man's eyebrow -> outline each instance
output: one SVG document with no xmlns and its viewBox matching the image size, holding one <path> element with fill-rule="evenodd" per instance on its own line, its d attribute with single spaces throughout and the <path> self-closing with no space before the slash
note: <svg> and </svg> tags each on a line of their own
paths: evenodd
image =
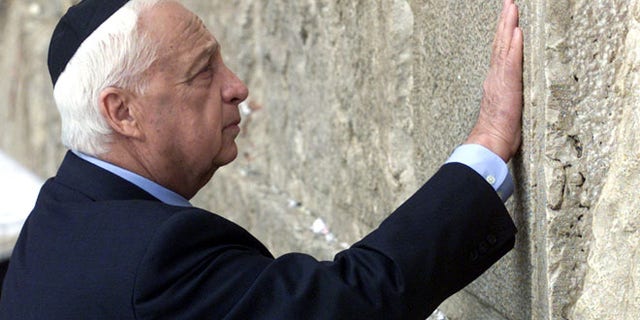
<svg viewBox="0 0 640 320">
<path fill-rule="evenodd" d="M 209 57 L 217 53 L 221 48 L 220 44 L 216 41 L 212 41 L 212 43 L 205 48 L 207 49 L 204 50 Z"/>
<path fill-rule="evenodd" d="M 198 53 L 196 57 L 190 65 L 186 72 L 185 76 L 187 81 L 194 77 L 204 66 L 204 65 L 210 61 L 210 58 L 220 50 L 220 46 L 218 42 L 213 41 Z"/>
</svg>

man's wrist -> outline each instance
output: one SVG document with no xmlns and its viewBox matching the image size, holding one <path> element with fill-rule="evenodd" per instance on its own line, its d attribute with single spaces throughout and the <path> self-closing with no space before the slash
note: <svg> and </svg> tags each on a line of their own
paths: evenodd
<svg viewBox="0 0 640 320">
<path fill-rule="evenodd" d="M 472 132 L 464 144 L 472 144 L 479 145 L 498 156 L 506 163 L 510 160 L 513 155 L 506 142 L 501 143 L 497 143 L 498 137 L 494 137 L 488 134 L 484 134 L 476 133 Z"/>
<path fill-rule="evenodd" d="M 503 201 L 506 201 L 512 194 L 514 190 L 514 184 L 508 168 L 505 162 L 501 157 L 482 145 L 478 144 L 463 144 L 454 150 L 454 151 L 445 163 L 457 162 L 466 165 L 475 171 L 485 179 L 494 189 Z"/>
</svg>

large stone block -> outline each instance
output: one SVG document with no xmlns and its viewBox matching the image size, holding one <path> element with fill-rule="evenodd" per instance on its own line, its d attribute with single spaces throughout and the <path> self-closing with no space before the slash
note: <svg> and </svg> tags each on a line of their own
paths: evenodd
<svg viewBox="0 0 640 320">
<path fill-rule="evenodd" d="M 640 291 L 636 288 L 623 285 L 624 280 L 608 274 L 606 283 L 601 281 L 604 270 L 594 266 L 608 263 L 602 257 L 603 243 L 611 243 L 609 254 L 616 256 L 621 255 L 620 260 L 637 265 L 637 256 L 627 255 L 623 241 L 637 242 L 639 236 L 637 232 L 624 233 L 624 228 L 611 228 L 602 214 L 614 216 L 622 224 L 638 221 L 627 213 L 634 205 L 629 198 L 615 207 L 608 205 L 612 199 L 611 188 L 624 193 L 638 178 L 629 171 L 624 179 L 615 179 L 620 168 L 630 169 L 629 164 L 622 161 L 617 154 L 633 154 L 634 137 L 621 135 L 631 123 L 636 123 L 632 117 L 635 98 L 633 69 L 636 65 L 637 42 L 629 31 L 637 28 L 637 17 L 631 14 L 637 7 L 637 1 L 547 1 L 540 11 L 545 13 L 545 27 L 533 36 L 541 35 L 535 54 L 539 62 L 532 68 L 542 70 L 535 105 L 543 108 L 537 119 L 539 127 L 534 135 L 540 154 L 530 165 L 537 166 L 539 187 L 534 235 L 535 250 L 541 252 L 537 256 L 543 259 L 535 269 L 536 279 L 542 283 L 540 298 L 548 297 L 549 308 L 544 315 L 551 318 L 580 319 L 598 319 L 602 318 L 635 319 L 640 315 L 630 304 L 621 303 L 614 307 L 604 301 L 637 301 Z M 630 279 L 638 280 L 638 273 L 628 269 Z M 609 295 L 608 291 L 617 291 L 615 297 Z M 585 308 L 585 301 L 590 301 L 590 306 Z"/>
<path fill-rule="evenodd" d="M 224 46 L 225 57 L 252 89 L 240 145 L 243 154 L 236 162 L 224 170 L 198 198 L 200 202 L 239 221 L 279 253 L 321 248 L 320 257 L 329 258 L 344 244 L 352 243 L 370 231 L 434 172 L 457 144 L 461 143 L 475 120 L 481 96 L 481 85 L 487 69 L 495 21 L 501 3 L 437 1 L 363 1 L 341 2 L 319 1 L 272 1 L 268 2 L 242 1 L 214 5 L 191 0 L 188 4 L 197 12 L 214 12 L 204 18 Z M 494 305 L 489 314 L 500 314 L 505 318 L 517 319 L 531 317 L 528 217 L 517 217 L 520 228 L 518 248 L 469 289 L 478 306 Z M 326 222 L 334 237 L 312 236 L 311 225 L 318 217 Z M 455 303 L 443 306 L 450 313 L 471 314 L 480 312 Z M 282 210 L 290 200 L 297 208 Z M 474 17 L 461 23 L 459 17 Z M 272 206 L 274 201 L 280 204 L 280 209 Z"/>
</svg>

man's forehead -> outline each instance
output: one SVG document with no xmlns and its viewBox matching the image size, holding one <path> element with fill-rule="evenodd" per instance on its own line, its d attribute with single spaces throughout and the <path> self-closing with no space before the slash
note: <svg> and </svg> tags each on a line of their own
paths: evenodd
<svg viewBox="0 0 640 320">
<path fill-rule="evenodd" d="M 200 18 L 183 6 L 177 3 L 164 3 L 143 14 L 140 21 L 143 25 L 144 30 L 158 46 L 156 60 L 152 65 L 152 73 L 156 71 L 170 78 L 172 82 L 183 83 L 199 72 L 220 48 L 219 44 Z"/>
<path fill-rule="evenodd" d="M 143 15 L 141 22 L 149 33 L 157 35 L 159 40 L 164 40 L 174 45 L 179 44 L 188 45 L 188 44 L 200 46 L 204 45 L 208 47 L 212 47 L 215 51 L 219 45 L 216 40 L 206 26 L 201 18 L 177 2 L 164 2 Z"/>
</svg>

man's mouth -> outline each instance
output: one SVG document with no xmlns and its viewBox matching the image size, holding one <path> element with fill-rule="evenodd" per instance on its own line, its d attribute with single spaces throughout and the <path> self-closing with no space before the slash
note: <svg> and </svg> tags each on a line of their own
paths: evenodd
<svg viewBox="0 0 640 320">
<path fill-rule="evenodd" d="M 240 119 L 236 120 L 235 120 L 223 128 L 226 129 L 232 127 L 236 127 L 240 124 L 241 120 Z"/>
</svg>

